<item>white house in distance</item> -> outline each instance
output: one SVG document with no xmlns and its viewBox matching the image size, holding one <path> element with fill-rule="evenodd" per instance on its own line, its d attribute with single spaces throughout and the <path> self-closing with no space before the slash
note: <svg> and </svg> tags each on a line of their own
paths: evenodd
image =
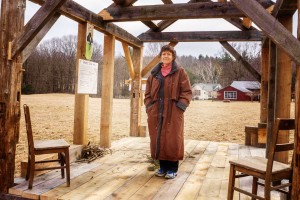
<svg viewBox="0 0 300 200">
<path fill-rule="evenodd" d="M 192 84 L 193 99 L 196 100 L 206 100 L 210 99 L 217 98 L 217 91 L 221 89 L 221 85 L 219 84 L 202 83 Z"/>
</svg>

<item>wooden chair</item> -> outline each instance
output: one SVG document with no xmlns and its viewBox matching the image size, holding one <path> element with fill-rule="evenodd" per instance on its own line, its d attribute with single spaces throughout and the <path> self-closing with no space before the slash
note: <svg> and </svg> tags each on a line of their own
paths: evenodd
<svg viewBox="0 0 300 200">
<path fill-rule="evenodd" d="M 294 149 L 294 143 L 277 144 L 278 133 L 282 130 L 291 130 L 295 129 L 295 119 L 288 119 L 276 118 L 273 131 L 273 137 L 271 141 L 269 151 L 267 155 L 268 159 L 261 157 L 248 157 L 233 161 L 229 161 L 230 163 L 230 169 L 228 190 L 228 194 L 227 199 L 232 200 L 234 195 L 234 190 L 244 194 L 252 197 L 252 199 L 260 199 L 271 200 L 271 191 L 275 190 L 284 193 L 288 195 L 288 199 L 290 199 L 292 186 L 292 164 L 290 165 L 274 161 L 274 156 L 276 152 L 288 151 Z M 235 178 L 240 178 L 247 176 L 253 176 L 252 189 L 252 193 L 237 187 L 235 187 Z M 264 186 L 264 196 L 262 197 L 257 195 L 258 184 Z M 289 181 L 282 183 L 280 180 L 286 179 Z M 264 180 L 264 184 L 263 182 L 257 180 Z M 236 174 L 237 171 L 242 173 Z M 276 181 L 276 186 L 275 184 L 271 184 Z"/>
<path fill-rule="evenodd" d="M 30 179 L 29 180 L 29 184 L 28 189 L 32 189 L 34 174 L 35 171 L 50 170 L 57 169 L 61 169 L 61 175 L 63 179 L 65 175 L 63 170 L 66 169 L 67 186 L 70 186 L 70 173 L 69 150 L 69 145 L 66 141 L 62 139 L 56 140 L 38 140 L 34 141 L 33 136 L 31 122 L 29 107 L 25 103 L 23 106 L 24 110 L 28 142 L 28 163 L 27 167 L 26 180 Z M 47 154 L 52 154 L 54 153 L 58 153 L 58 159 L 50 160 L 36 161 L 35 158 L 36 155 Z M 40 167 L 36 170 L 35 165 L 37 163 L 47 163 L 49 162 L 59 162 L 60 164 L 59 166 L 47 167 Z"/>
</svg>

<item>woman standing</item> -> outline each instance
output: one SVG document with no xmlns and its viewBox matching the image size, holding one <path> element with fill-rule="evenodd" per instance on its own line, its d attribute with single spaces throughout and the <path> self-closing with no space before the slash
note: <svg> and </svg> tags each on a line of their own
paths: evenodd
<svg viewBox="0 0 300 200">
<path fill-rule="evenodd" d="M 144 102 L 146 107 L 146 111 L 148 116 L 148 124 L 150 140 L 151 157 L 156 160 L 159 160 L 160 166 L 159 170 L 154 173 L 158 176 L 163 176 L 171 179 L 177 177 L 178 166 L 179 160 L 182 160 L 184 155 L 184 134 L 183 130 L 184 126 L 184 112 L 188 106 L 192 97 L 192 93 L 189 79 L 184 69 L 175 62 L 176 52 L 173 47 L 169 45 L 165 45 L 161 49 L 160 53 L 161 61 L 151 72 L 151 75 L 148 77 L 147 82 Z"/>
</svg>

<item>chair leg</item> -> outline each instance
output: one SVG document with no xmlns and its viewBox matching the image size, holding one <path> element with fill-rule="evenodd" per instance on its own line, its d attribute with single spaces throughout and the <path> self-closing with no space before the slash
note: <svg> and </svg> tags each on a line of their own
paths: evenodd
<svg viewBox="0 0 300 200">
<path fill-rule="evenodd" d="M 35 159 L 32 159 L 31 157 L 30 162 L 30 167 L 29 178 L 29 182 L 28 189 L 32 189 L 33 182 L 35 170 Z"/>
<path fill-rule="evenodd" d="M 292 177 L 289 178 L 289 183 L 291 183 L 291 186 L 288 187 L 288 191 L 289 190 L 287 195 L 287 199 L 291 199 L 292 195 Z"/>
<path fill-rule="evenodd" d="M 233 165 L 231 163 L 230 167 L 229 180 L 228 187 L 228 191 L 227 200 L 233 200 L 234 190 L 233 188 L 235 184 L 235 176 L 236 172 Z"/>
<path fill-rule="evenodd" d="M 28 158 L 27 167 L 25 180 L 27 181 L 29 179 L 30 171 L 30 163 L 31 163 L 30 159 L 30 155 L 28 153 Z"/>
<path fill-rule="evenodd" d="M 70 164 L 69 153 L 69 149 L 68 147 L 65 151 L 65 160 L 66 168 L 67 182 L 67 186 L 70 187 Z"/>
<path fill-rule="evenodd" d="M 254 177 L 253 176 L 252 190 L 252 194 L 253 194 L 257 195 L 258 183 L 258 178 Z M 252 197 L 252 200 L 255 200 L 257 198 Z"/>
<path fill-rule="evenodd" d="M 265 200 L 270 200 L 271 198 L 271 184 L 273 184 L 269 181 L 265 180 L 265 187 L 264 192 Z"/>
<path fill-rule="evenodd" d="M 58 156 L 61 167 L 63 167 L 65 164 L 65 159 L 63 154 L 62 153 L 58 153 Z M 61 175 L 62 179 L 65 178 L 64 168 L 62 168 L 61 171 Z"/>
</svg>

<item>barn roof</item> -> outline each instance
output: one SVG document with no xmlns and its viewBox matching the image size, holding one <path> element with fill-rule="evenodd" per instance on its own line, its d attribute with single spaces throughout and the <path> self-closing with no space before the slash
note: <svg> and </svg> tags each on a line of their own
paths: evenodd
<svg viewBox="0 0 300 200">
<path fill-rule="evenodd" d="M 252 90 L 256 90 L 260 89 L 260 83 L 257 81 L 233 81 L 231 85 L 230 86 L 235 88 L 243 92 L 251 92 Z"/>
</svg>

